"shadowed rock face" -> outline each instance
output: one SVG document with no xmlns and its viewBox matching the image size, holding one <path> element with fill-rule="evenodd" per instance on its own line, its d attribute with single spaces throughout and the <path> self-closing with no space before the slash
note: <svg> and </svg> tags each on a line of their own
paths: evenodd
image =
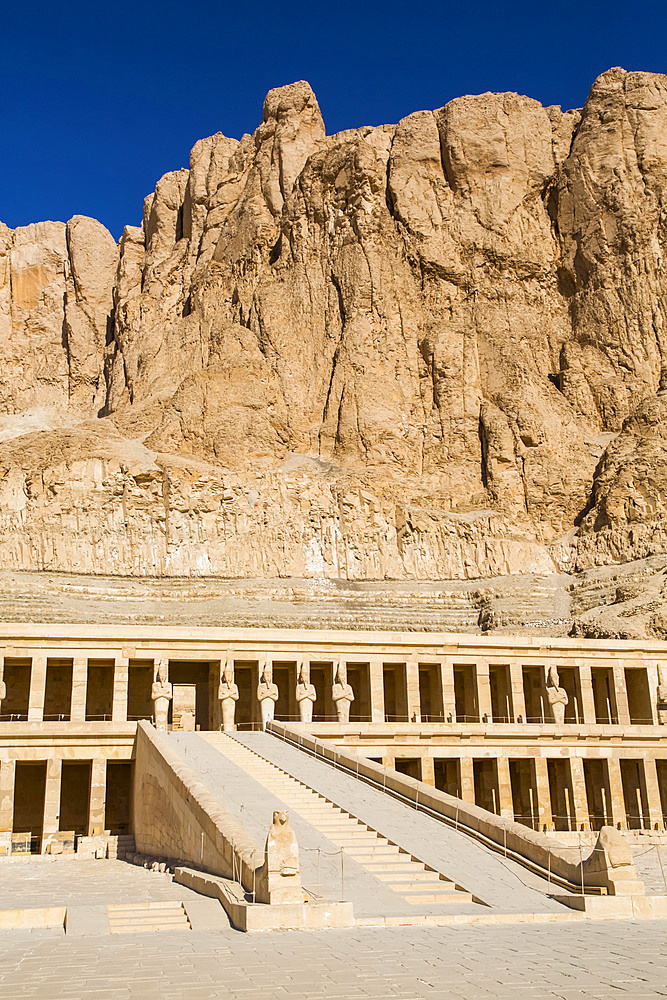
<svg viewBox="0 0 667 1000">
<path fill-rule="evenodd" d="M 667 540 L 660 526 L 667 487 L 658 387 L 665 360 L 665 188 L 667 184 L 667 77 L 612 69 L 596 80 L 583 111 L 564 112 L 512 93 L 459 97 L 440 110 L 415 112 L 395 125 L 362 128 L 327 137 L 315 95 L 304 81 L 269 92 L 259 128 L 237 142 L 218 134 L 195 144 L 188 169 L 166 174 L 145 202 L 142 227 L 127 227 L 118 247 L 101 224 L 82 217 L 0 233 L 0 565 L 85 572 L 379 578 L 465 577 L 583 567 L 665 551 Z"/>
</svg>

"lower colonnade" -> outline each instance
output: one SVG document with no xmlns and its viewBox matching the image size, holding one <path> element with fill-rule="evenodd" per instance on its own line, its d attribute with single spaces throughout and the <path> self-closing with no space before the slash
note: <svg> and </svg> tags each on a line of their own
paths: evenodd
<svg viewBox="0 0 667 1000">
<path fill-rule="evenodd" d="M 137 720 L 151 720 L 158 728 L 213 730 L 258 727 L 273 719 L 305 725 L 311 732 L 477 805 L 537 829 L 579 833 L 612 824 L 620 829 L 662 831 L 667 815 L 667 643 L 403 633 L 260 629 L 22 625 L 4 625 L 0 680 L 0 852 L 47 849 L 54 836 L 67 830 L 79 837 L 105 831 L 120 835 L 131 833 L 132 766 Z"/>
</svg>

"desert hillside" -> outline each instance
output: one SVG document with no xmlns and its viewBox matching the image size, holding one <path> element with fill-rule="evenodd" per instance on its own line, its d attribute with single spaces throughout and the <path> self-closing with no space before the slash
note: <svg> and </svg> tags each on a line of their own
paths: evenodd
<svg viewBox="0 0 667 1000">
<path fill-rule="evenodd" d="M 345 578 L 349 580 L 464 579 L 502 575 L 566 573 L 641 559 L 667 552 L 666 390 L 667 76 L 612 69 L 597 79 L 582 110 L 564 111 L 515 94 L 467 96 L 387 125 L 327 135 L 315 95 L 304 81 L 269 92 L 260 125 L 239 141 L 216 134 L 195 144 L 188 168 L 165 174 L 144 202 L 142 226 L 126 228 L 118 246 L 101 223 L 83 216 L 10 230 L 0 224 L 0 568 L 114 575 Z"/>
</svg>

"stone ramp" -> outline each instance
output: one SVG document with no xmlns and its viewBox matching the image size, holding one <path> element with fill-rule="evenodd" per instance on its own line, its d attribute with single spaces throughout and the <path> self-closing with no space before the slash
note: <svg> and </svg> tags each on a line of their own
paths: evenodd
<svg viewBox="0 0 667 1000">
<path fill-rule="evenodd" d="M 453 828 L 406 805 L 331 765 L 268 733 L 260 732 L 234 733 L 236 740 L 347 811 L 435 871 L 444 873 L 454 883 L 463 887 L 497 913 L 516 914 L 522 913 L 563 914 L 568 908 L 550 897 L 551 892 L 562 892 L 543 879 Z"/>
<path fill-rule="evenodd" d="M 291 782 L 275 768 L 267 772 L 261 759 L 233 738 L 224 735 L 172 732 L 168 738 L 173 748 L 252 838 L 264 843 L 274 809 L 287 809 L 299 844 L 302 881 L 312 899 L 351 900 L 357 918 L 410 918 L 418 914 L 473 914 L 487 908 L 471 900 L 471 894 L 411 861 L 410 857 L 377 836 L 298 782 Z M 220 743 L 222 751 L 212 744 Z"/>
<path fill-rule="evenodd" d="M 472 901 L 472 895 L 436 871 L 431 870 L 357 819 L 330 802 L 326 798 L 272 764 L 237 740 L 222 733 L 206 733 L 203 738 L 257 781 L 280 796 L 286 803 L 292 816 L 297 813 L 343 852 L 344 860 L 352 859 L 368 872 L 409 903 L 436 903 L 457 904 Z"/>
</svg>

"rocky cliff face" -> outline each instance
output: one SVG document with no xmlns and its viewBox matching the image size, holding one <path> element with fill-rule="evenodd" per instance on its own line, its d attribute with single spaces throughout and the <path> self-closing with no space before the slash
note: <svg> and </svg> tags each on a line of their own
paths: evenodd
<svg viewBox="0 0 667 1000">
<path fill-rule="evenodd" d="M 420 111 L 395 124 L 327 135 L 314 94 L 303 81 L 268 93 L 260 127 L 239 141 L 216 135 L 195 144 L 188 169 L 165 174 L 144 204 L 142 227 L 127 227 L 118 247 L 101 224 L 82 217 L 0 233 L 0 566 L 99 573 L 374 578 L 452 578 L 584 567 L 666 551 L 667 536 L 661 524 L 667 489 L 660 377 L 667 370 L 666 303 L 667 77 L 613 69 L 596 80 L 583 110 L 566 112 L 511 93 L 462 97 L 435 111 Z"/>
</svg>

